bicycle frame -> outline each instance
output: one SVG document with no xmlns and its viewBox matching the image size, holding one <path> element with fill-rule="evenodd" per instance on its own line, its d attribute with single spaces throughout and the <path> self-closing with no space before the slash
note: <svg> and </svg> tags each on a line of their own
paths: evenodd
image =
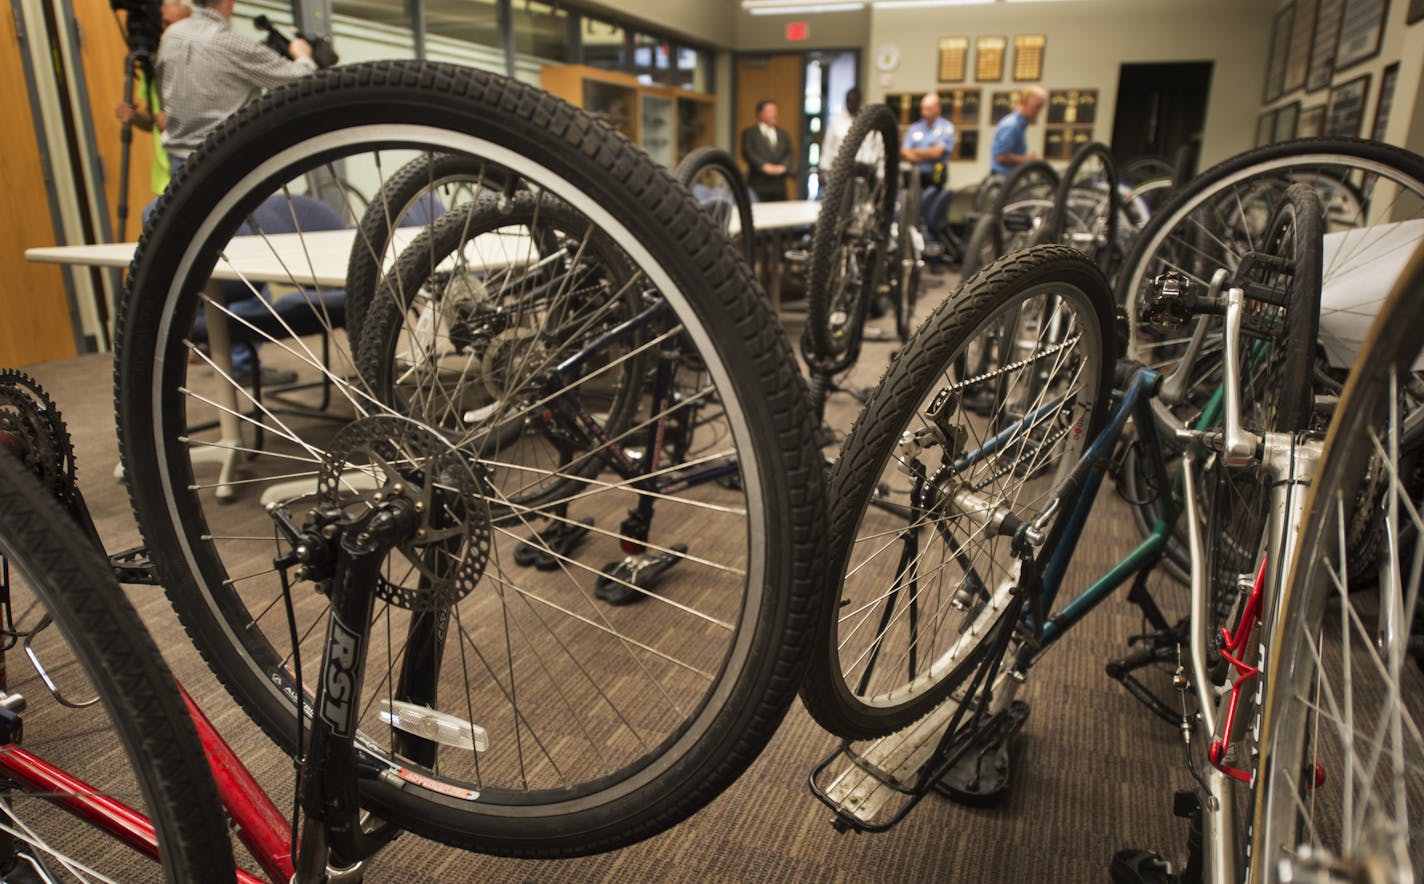
<svg viewBox="0 0 1424 884">
<path fill-rule="evenodd" d="M 1125 390 L 1114 394 L 1119 401 L 1102 432 L 1090 445 L 1079 463 L 1088 465 L 1081 492 L 1042 572 L 1043 589 L 1040 610 L 1050 611 L 1060 591 L 1065 574 L 1099 491 L 1113 452 L 1126 427 L 1129 416 L 1134 419 L 1145 444 L 1144 449 L 1152 453 L 1149 464 L 1158 488 L 1168 488 L 1166 473 L 1151 408 L 1151 399 L 1161 378 L 1154 370 L 1139 366 L 1133 372 Z M 1139 571 L 1155 564 L 1161 557 L 1179 512 L 1174 498 L 1167 494 L 1163 499 L 1164 510 L 1150 534 L 1121 561 L 1106 572 L 1059 610 L 1046 618 L 1037 646 L 1024 646 L 1017 656 L 1016 667 L 1024 671 L 1043 653 L 1125 581 Z"/>
<path fill-rule="evenodd" d="M 219 796 L 238 837 L 261 866 L 266 879 L 238 869 L 238 884 L 259 884 L 264 880 L 282 884 L 291 881 L 294 870 L 291 854 L 289 821 L 279 810 L 182 687 L 178 687 L 191 716 L 217 784 Z M 22 790 L 39 796 L 156 862 L 160 857 L 154 824 L 142 813 L 107 795 L 9 740 L 0 747 L 0 776 Z"/>
</svg>

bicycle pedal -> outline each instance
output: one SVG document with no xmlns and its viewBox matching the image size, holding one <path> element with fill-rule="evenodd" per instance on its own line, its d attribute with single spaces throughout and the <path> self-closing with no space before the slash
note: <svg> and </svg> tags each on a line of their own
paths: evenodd
<svg viewBox="0 0 1424 884">
<path fill-rule="evenodd" d="M 557 570 L 562 558 L 569 556 L 583 541 L 594 522 L 594 518 L 584 518 L 575 523 L 555 522 L 540 532 L 536 532 L 517 545 L 514 552 L 514 563 L 523 567 L 532 566 L 541 571 Z"/>
<path fill-rule="evenodd" d="M 598 598 L 612 605 L 628 605 L 643 600 L 658 579 L 668 570 L 681 561 L 688 548 L 685 544 L 674 544 L 670 553 L 648 553 L 628 556 L 618 562 L 609 563 L 596 580 L 595 593 Z"/>
</svg>

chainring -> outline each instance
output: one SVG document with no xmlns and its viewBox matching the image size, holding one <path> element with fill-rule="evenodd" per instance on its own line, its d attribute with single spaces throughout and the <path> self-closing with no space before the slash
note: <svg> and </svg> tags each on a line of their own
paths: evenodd
<svg viewBox="0 0 1424 884">
<path fill-rule="evenodd" d="M 0 369 L 0 431 L 4 442 L 55 497 L 64 505 L 73 503 L 77 493 L 77 477 L 73 445 L 60 411 L 38 383 L 26 374 L 16 370 Z"/>
</svg>

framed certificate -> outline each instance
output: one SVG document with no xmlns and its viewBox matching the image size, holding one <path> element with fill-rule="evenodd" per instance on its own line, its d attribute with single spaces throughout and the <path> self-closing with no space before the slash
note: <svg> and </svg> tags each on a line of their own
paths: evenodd
<svg viewBox="0 0 1424 884">
<path fill-rule="evenodd" d="M 1387 10 L 1387 0 L 1346 0 L 1344 8 L 1334 66 L 1335 72 L 1346 69 L 1376 56 L 1380 51 Z"/>
<path fill-rule="evenodd" d="M 1313 35 L 1319 0 L 1296 0 L 1289 47 L 1286 57 L 1282 88 L 1282 95 L 1304 88 L 1308 74 Z"/>
<path fill-rule="evenodd" d="M 1040 34 L 1033 35 L 1015 35 L 1014 43 L 1013 79 L 1017 81 L 1037 81 L 1042 79 L 1044 58 L 1047 36 Z"/>
<path fill-rule="evenodd" d="M 991 96 L 991 112 L 990 116 L 991 124 L 995 125 L 1007 115 L 1017 110 L 1021 99 L 1021 92 L 1017 90 L 1011 91 L 994 91 Z"/>
<path fill-rule="evenodd" d="M 1359 135 L 1370 78 L 1367 74 L 1332 88 L 1327 106 L 1325 134 L 1329 136 L 1355 137 Z"/>
<path fill-rule="evenodd" d="M 1005 56 L 1007 48 L 1007 38 L 1002 36 L 983 36 L 975 38 L 975 80 L 979 82 L 998 82 L 1003 79 L 1004 73 Z"/>
<path fill-rule="evenodd" d="M 1273 111 L 1263 113 L 1258 116 L 1254 146 L 1261 147 L 1269 144 L 1274 132 L 1274 127 L 1275 113 Z"/>
<path fill-rule="evenodd" d="M 1385 69 L 1381 76 L 1381 82 L 1379 95 L 1377 99 L 1375 115 L 1370 137 L 1377 141 L 1384 141 L 1389 123 L 1392 101 L 1399 70 L 1399 63 L 1396 62 Z"/>
<path fill-rule="evenodd" d="M 1284 80 L 1287 57 L 1289 52 L 1295 6 L 1291 4 L 1280 10 L 1274 20 L 1263 98 L 1266 103 L 1272 102 L 1282 94 L 1282 85 Z"/>
<path fill-rule="evenodd" d="M 1297 121 L 1296 137 L 1303 138 L 1318 137 L 1323 134 L 1326 111 L 1326 105 L 1320 104 L 1302 110 Z"/>
<path fill-rule="evenodd" d="M 968 37 L 946 37 L 938 40 L 938 82 L 964 82 L 966 78 L 969 41 Z"/>
<path fill-rule="evenodd" d="M 1306 88 L 1311 93 L 1328 87 L 1333 77 L 1335 57 L 1344 5 L 1344 0 L 1319 0 L 1310 56 Z"/>
<path fill-rule="evenodd" d="M 1276 143 L 1291 140 L 1297 138 L 1297 127 L 1301 109 L 1301 102 L 1297 101 L 1278 108 L 1275 114 L 1272 142 Z"/>
</svg>

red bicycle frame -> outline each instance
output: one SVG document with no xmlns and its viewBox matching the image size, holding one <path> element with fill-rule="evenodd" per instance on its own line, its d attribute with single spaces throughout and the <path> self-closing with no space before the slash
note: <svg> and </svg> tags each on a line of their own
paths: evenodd
<svg viewBox="0 0 1424 884">
<path fill-rule="evenodd" d="M 282 814 L 180 684 L 179 688 L 194 724 L 232 827 L 273 884 L 288 884 L 294 873 L 290 840 L 290 821 Z M 33 792 L 151 859 L 159 860 L 159 848 L 153 823 L 143 815 L 12 742 L 0 747 L 0 775 L 26 792 Z M 242 884 L 260 884 L 264 879 L 239 869 L 236 880 Z"/>
</svg>

